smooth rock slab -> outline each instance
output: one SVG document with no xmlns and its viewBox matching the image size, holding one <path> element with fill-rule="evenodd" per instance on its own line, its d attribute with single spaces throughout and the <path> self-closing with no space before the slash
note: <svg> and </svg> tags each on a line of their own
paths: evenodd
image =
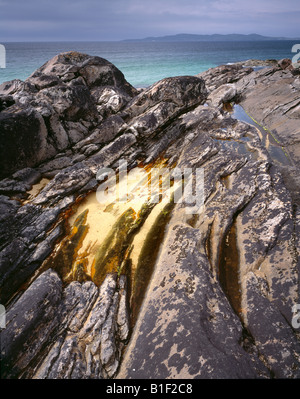
<svg viewBox="0 0 300 399">
<path fill-rule="evenodd" d="M 207 258 L 198 250 L 199 232 L 186 225 L 175 224 L 169 227 L 169 234 L 165 243 L 148 290 L 147 296 L 140 312 L 139 318 L 124 357 L 118 377 L 131 379 L 140 378 L 253 378 L 265 375 L 266 370 L 262 364 L 243 349 L 241 344 L 243 331 L 240 323 L 229 304 L 219 285 L 209 270 L 209 263 Z"/>
<path fill-rule="evenodd" d="M 260 353 L 268 362 L 271 366 L 273 375 L 277 378 L 300 378 L 300 363 L 299 359 L 300 349 L 300 343 L 297 339 L 291 326 L 283 315 L 275 305 L 269 300 L 268 285 L 263 275 L 258 272 L 249 272 L 244 281 L 245 289 L 246 294 L 243 303 L 246 315 L 245 314 L 246 325 L 248 329 L 255 338 L 256 345 Z"/>
<path fill-rule="evenodd" d="M 5 329 L 1 332 L 1 378 L 17 378 L 27 367 L 41 349 L 53 330 L 57 325 L 59 321 L 57 317 L 57 308 L 61 300 L 61 294 L 62 284 L 57 274 L 50 270 L 40 276 L 23 295 L 19 301 L 7 312 L 6 320 L 7 324 Z"/>
</svg>

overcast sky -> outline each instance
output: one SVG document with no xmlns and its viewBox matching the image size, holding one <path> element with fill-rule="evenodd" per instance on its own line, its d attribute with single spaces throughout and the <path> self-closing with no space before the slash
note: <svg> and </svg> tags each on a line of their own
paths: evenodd
<svg viewBox="0 0 300 399">
<path fill-rule="evenodd" d="M 255 33 L 271 36 L 300 37 L 300 0 L 172 0 L 49 0 L 0 0 L 0 42 L 13 41 L 70 41 L 75 40 L 92 41 L 121 40 L 131 38 L 142 38 L 150 36 L 160 36 L 181 33 L 208 34 L 217 33 L 225 34 L 230 33 Z"/>
</svg>

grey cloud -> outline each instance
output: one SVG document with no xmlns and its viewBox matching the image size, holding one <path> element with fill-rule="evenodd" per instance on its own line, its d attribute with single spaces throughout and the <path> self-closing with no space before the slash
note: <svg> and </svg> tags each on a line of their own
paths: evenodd
<svg viewBox="0 0 300 399">
<path fill-rule="evenodd" d="M 127 38 L 138 38 L 168 34 L 185 33 L 253 33 L 268 34 L 274 36 L 300 36 L 299 27 L 300 0 L 250 0 L 183 0 L 140 0 L 54 0 L 50 1 L 42 0 L 0 0 L 0 37 L 2 41 L 19 40 L 117 40 Z"/>
</svg>

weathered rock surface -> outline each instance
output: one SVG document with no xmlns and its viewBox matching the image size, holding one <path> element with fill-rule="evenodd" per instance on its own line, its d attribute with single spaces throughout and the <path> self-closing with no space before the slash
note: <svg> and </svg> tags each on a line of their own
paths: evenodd
<svg viewBox="0 0 300 399">
<path fill-rule="evenodd" d="M 90 282 L 83 283 L 73 282 L 63 289 L 61 280 L 56 273 L 50 269 L 38 277 L 8 312 L 6 318 L 6 328 L 1 334 L 1 378 L 64 379 L 69 378 L 73 379 L 100 378 L 111 377 L 115 372 L 119 364 L 122 345 L 128 337 L 129 320 L 127 316 L 127 304 L 123 299 L 123 291 L 118 292 L 119 283 L 124 291 L 124 281 L 117 282 L 117 275 L 108 275 L 101 287 L 97 288 L 94 283 Z"/>
<path fill-rule="evenodd" d="M 300 378 L 300 344 L 298 331 L 293 326 L 293 306 L 299 302 L 299 189 L 297 144 L 299 138 L 297 109 L 299 92 L 298 77 L 286 62 L 268 62 L 268 67 L 257 71 L 244 65 L 259 66 L 255 61 L 217 67 L 195 77 L 185 76 L 165 79 L 139 92 L 126 82 L 121 72 L 106 60 L 77 53 L 66 53 L 54 57 L 24 82 L 16 80 L 0 86 L 0 101 L 1 162 L 0 201 L 0 302 L 7 307 L 7 327 L 1 331 L 1 378 L 38 378 L 42 379 L 97 378 Z M 107 250 L 109 262 L 117 262 L 114 273 L 108 273 L 103 281 L 98 278 L 102 271 L 87 270 L 86 261 L 89 251 L 80 252 L 83 241 L 89 232 L 84 211 L 71 227 L 67 222 L 74 211 L 99 185 L 96 176 L 99 168 L 117 168 L 119 159 L 127 160 L 129 169 L 141 164 L 149 170 L 161 162 L 178 170 L 204 170 L 204 180 L 196 181 L 194 188 L 204 201 L 169 204 L 158 212 L 156 204 L 142 208 L 134 223 L 133 208 L 125 227 L 119 226 L 120 241 L 115 238 Z M 238 101 L 254 119 L 276 134 L 279 144 L 253 123 L 236 120 L 225 106 Z M 135 269 L 131 257 L 133 238 L 148 228 Z M 289 151 L 291 162 L 282 165 L 274 156 L 279 151 Z M 105 211 L 114 213 L 113 206 Z"/>
<path fill-rule="evenodd" d="M 290 189 L 299 203 L 300 198 L 299 187 L 299 175 L 297 171 L 300 163 L 300 132 L 299 128 L 300 108 L 300 80 L 299 76 L 293 74 L 293 69 L 286 68 L 286 61 L 282 60 L 278 67 L 263 69 L 252 74 L 240 80 L 237 86 L 237 90 L 240 103 L 243 107 L 258 123 L 267 128 L 271 135 L 275 138 L 278 143 L 289 155 L 291 159 L 291 167 L 287 168 L 281 168 L 287 184 Z"/>
<path fill-rule="evenodd" d="M 224 84 L 233 84 L 239 80 L 243 77 L 248 75 L 253 72 L 253 68 L 249 67 L 244 67 L 243 64 L 235 64 L 231 65 L 222 65 L 215 68 L 211 68 L 206 71 L 199 74 L 197 76 L 204 79 L 207 88 L 210 92 Z"/>
<path fill-rule="evenodd" d="M 193 217 L 186 215 L 184 205 L 178 205 L 173 214 L 138 321 L 125 355 L 118 378 L 271 378 L 299 378 L 299 343 L 291 325 L 293 304 L 298 301 L 298 279 L 299 267 L 293 231 L 292 201 L 278 173 L 273 168 L 259 147 L 256 157 L 235 153 L 231 148 L 230 137 L 237 140 L 250 134 L 255 138 L 255 132 L 249 125 L 236 123 L 226 128 L 231 121 L 220 118 L 219 124 L 216 118 L 208 133 L 202 130 L 199 122 L 197 137 L 189 144 L 185 143 L 178 165 L 182 167 L 192 166 L 205 168 L 205 195 L 204 206 Z M 221 149 L 214 140 L 220 128 L 227 131 L 227 140 Z M 204 107 L 199 107 L 192 114 L 204 116 Z M 261 311 L 267 327 L 259 321 Z M 261 291 L 262 283 L 266 288 Z"/>
</svg>

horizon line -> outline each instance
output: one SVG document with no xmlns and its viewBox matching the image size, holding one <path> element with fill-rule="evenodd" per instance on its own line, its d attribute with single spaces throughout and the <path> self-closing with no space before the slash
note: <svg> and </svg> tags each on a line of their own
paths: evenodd
<svg viewBox="0 0 300 399">
<path fill-rule="evenodd" d="M 300 40 L 300 37 L 272 36 L 263 35 L 255 33 L 246 34 L 242 33 L 230 33 L 224 34 L 218 33 L 208 34 L 186 33 L 176 33 L 174 34 L 170 34 L 159 36 L 150 36 L 139 38 L 112 39 L 108 39 L 104 40 L 104 39 L 95 40 L 87 39 L 83 40 L 77 39 L 79 40 L 73 39 L 50 39 L 34 40 L 30 39 L 24 40 L 5 40 L 0 43 L 64 43 L 68 43 L 77 42 L 84 43 L 88 42 L 92 43 L 107 42 L 112 42 L 135 41 L 141 41 L 151 39 L 159 39 L 180 36 L 200 36 L 198 37 L 205 36 L 234 36 L 232 35 L 242 36 L 246 37 L 255 35 L 261 37 L 265 37 L 269 39 L 280 40 Z"/>
</svg>

